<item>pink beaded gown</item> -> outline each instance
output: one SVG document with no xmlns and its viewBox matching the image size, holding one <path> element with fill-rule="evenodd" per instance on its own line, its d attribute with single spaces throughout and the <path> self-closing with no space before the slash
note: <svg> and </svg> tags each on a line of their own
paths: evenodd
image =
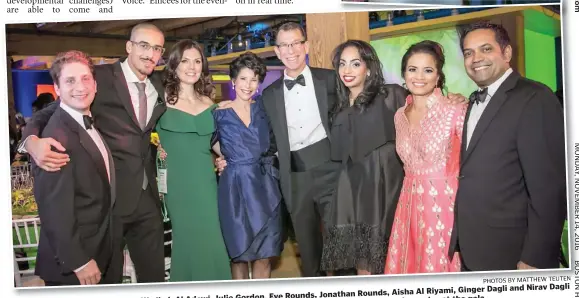
<svg viewBox="0 0 579 298">
<path fill-rule="evenodd" d="M 458 180 L 462 131 L 467 104 L 450 104 L 438 88 L 434 92 L 427 100 L 428 111 L 417 127 L 411 127 L 405 113 L 406 108 L 412 103 L 412 96 L 407 97 L 405 106 L 399 109 L 395 115 L 396 138 L 397 138 L 396 150 L 404 164 L 405 176 L 393 223 L 385 267 L 385 274 L 427 273 L 440 272 L 460 272 L 460 261 L 456 254 L 451 262 L 448 257 L 449 244 L 454 220 L 454 205 Z"/>
</svg>

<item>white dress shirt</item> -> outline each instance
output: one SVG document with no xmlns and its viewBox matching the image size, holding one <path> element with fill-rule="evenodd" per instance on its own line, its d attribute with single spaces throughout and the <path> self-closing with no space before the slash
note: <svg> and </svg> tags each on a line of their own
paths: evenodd
<svg viewBox="0 0 579 298">
<path fill-rule="evenodd" d="M 147 124 L 150 119 L 158 97 L 158 93 L 147 76 L 143 81 L 139 80 L 132 70 L 128 64 L 128 58 L 120 64 L 127 83 L 128 88 L 135 114 L 138 118 L 139 112 L 139 93 L 137 86 L 134 84 L 137 82 L 146 84 L 145 92 L 147 97 Z"/>
<path fill-rule="evenodd" d="M 284 93 L 286 117 L 287 122 L 290 147 L 290 151 L 296 151 L 313 144 L 327 137 L 327 134 L 322 122 L 316 97 L 312 75 L 310 68 L 306 66 L 302 73 L 305 80 L 305 86 L 297 84 L 289 91 L 284 82 Z M 284 79 L 294 80 L 295 78 L 289 77 L 284 70 Z"/>
<path fill-rule="evenodd" d="M 500 78 L 490 85 L 488 86 L 486 100 L 482 103 L 474 103 L 472 107 L 468 118 L 467 125 L 467 139 L 466 148 L 468 148 L 470 140 L 472 136 L 477 124 L 486 108 L 494 95 L 498 89 L 507 78 L 513 71 L 510 67 Z M 482 90 L 480 87 L 478 91 Z"/>
<path fill-rule="evenodd" d="M 75 110 L 68 106 L 64 102 L 60 101 L 60 107 L 66 112 L 80 125 L 82 129 L 86 131 L 93 141 L 99 150 L 104 161 L 109 181 L 110 183 L 110 174 L 109 155 L 103 141 L 102 137 L 94 127 L 87 130 L 85 127 L 83 119 L 83 114 Z M 84 268 L 88 265 L 88 263 L 73 271 L 78 272 Z M 89 116 L 91 115 L 89 111 Z"/>
</svg>

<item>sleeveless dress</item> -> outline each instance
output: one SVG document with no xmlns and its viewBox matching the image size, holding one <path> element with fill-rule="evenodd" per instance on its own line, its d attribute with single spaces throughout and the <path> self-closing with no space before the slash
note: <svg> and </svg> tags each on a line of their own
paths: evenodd
<svg viewBox="0 0 579 298">
<path fill-rule="evenodd" d="M 231 275 L 229 262 L 219 223 L 217 201 L 217 182 L 210 147 L 210 142 L 214 129 L 214 123 L 211 112 L 216 104 L 197 115 L 193 115 L 177 109 L 168 107 L 166 111 L 159 120 L 156 128 L 162 145 L 167 154 L 166 160 L 167 176 L 167 192 L 165 199 L 172 228 L 172 242 L 170 281 L 190 281 L 231 280 Z"/>
<path fill-rule="evenodd" d="M 221 227 L 229 256 L 233 262 L 248 262 L 280 255 L 283 248 L 282 234 L 281 197 L 279 182 L 279 173 L 273 164 L 276 155 L 268 153 L 271 145 L 270 136 L 270 126 L 260 100 L 250 105 L 251 122 L 248 128 L 232 108 L 216 109 L 213 113 L 216 125 L 216 135 L 215 139 L 219 141 L 221 151 L 227 162 L 227 166 L 222 173 L 219 179 L 218 194 L 219 216 Z"/>
<path fill-rule="evenodd" d="M 436 89 L 427 102 L 428 111 L 416 129 L 411 128 L 404 111 L 412 101 L 412 97 L 408 95 L 406 105 L 398 110 L 395 116 L 397 143 L 397 151 L 404 164 L 405 176 L 392 230 L 386 263 L 385 274 L 399 274 L 445 272 L 460 272 L 460 262 L 458 257 L 454 257 L 451 263 L 448 257 L 449 244 L 454 220 L 454 205 L 458 181 L 460 154 L 463 126 L 467 105 L 463 104 L 449 104 L 439 89 Z"/>
</svg>

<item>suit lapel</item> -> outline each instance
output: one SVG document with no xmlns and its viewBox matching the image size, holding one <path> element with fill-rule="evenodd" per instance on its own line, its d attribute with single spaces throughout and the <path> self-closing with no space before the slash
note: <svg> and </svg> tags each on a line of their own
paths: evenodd
<svg viewBox="0 0 579 298">
<path fill-rule="evenodd" d="M 289 138 L 288 134 L 286 113 L 285 106 L 285 102 L 283 84 L 283 75 L 279 80 L 275 81 L 272 85 L 273 97 L 272 99 L 275 103 L 276 110 L 277 114 L 275 119 L 279 119 L 278 124 L 280 127 L 279 131 L 283 136 L 279 139 L 275 138 L 277 143 L 283 142 L 283 146 L 289 148 Z"/>
<path fill-rule="evenodd" d="M 111 195 L 111 208 L 112 208 L 116 200 L 116 183 L 115 166 L 113 157 L 109 147 L 102 136 L 99 131 L 99 134 L 103 140 L 103 144 L 104 144 L 106 149 L 109 162 L 110 181 Z"/>
<path fill-rule="evenodd" d="M 116 200 L 116 173 L 114 161 L 112 154 L 108 145 L 104 140 L 104 139 L 98 130 L 97 131 L 103 140 L 103 143 L 106 149 L 109 161 L 109 168 L 110 180 L 109 184 L 110 188 L 110 204 L 109 211 L 110 209 L 109 222 L 109 228 L 113 226 L 114 222 L 114 218 L 112 216 Z M 109 232 L 110 238 L 110 247 L 113 248 L 114 246 L 115 233 Z"/>
<path fill-rule="evenodd" d="M 500 109 L 507 99 L 507 92 L 514 87 L 519 77 L 519 75 L 513 71 L 501 85 L 491 98 L 481 117 L 476 125 L 468 146 L 466 149 L 466 154 L 462 160 L 464 164 L 474 150 L 486 130 Z"/>
<path fill-rule="evenodd" d="M 158 73 L 155 72 L 149 76 L 149 80 L 156 90 L 158 94 L 158 98 L 160 98 L 163 102 L 164 100 L 164 93 L 165 93 L 160 76 L 162 74 Z M 156 101 L 159 102 L 159 100 Z"/>
<path fill-rule="evenodd" d="M 158 94 L 158 96 L 151 116 L 144 131 L 150 130 L 156 124 L 157 120 L 166 110 L 166 106 L 164 96 L 165 98 L 165 93 L 160 77 L 159 79 L 159 74 L 155 73 L 149 77 L 151 83 L 155 88 Z"/>
<path fill-rule="evenodd" d="M 324 126 L 326 133 L 329 134 L 328 119 L 328 109 L 327 88 L 325 78 L 317 76 L 319 75 L 315 68 L 310 68 L 312 73 L 312 77 L 314 84 L 315 93 L 318 104 L 318 107 L 323 126 Z"/>
<path fill-rule="evenodd" d="M 156 123 L 158 119 L 166 110 L 166 105 L 164 101 L 161 97 L 158 97 L 151 116 L 145 130 L 146 131 L 150 130 Z"/>
<path fill-rule="evenodd" d="M 473 106 L 473 102 L 469 102 L 468 106 L 463 125 L 463 130 L 461 146 L 461 150 L 460 157 L 461 165 L 463 164 L 466 157 L 466 151 L 467 145 L 466 147 L 467 142 L 468 132 L 468 120 Z"/>
<path fill-rule="evenodd" d="M 136 127 L 140 129 L 140 126 L 134 110 L 126 80 L 119 61 L 113 64 L 113 66 L 115 79 L 113 80 L 116 93 L 131 118 L 136 126 Z"/>
<path fill-rule="evenodd" d="M 102 179 L 110 186 L 105 163 L 100 151 L 95 143 L 88 133 L 88 132 L 83 129 L 82 128 L 79 123 L 74 120 L 68 113 L 60 108 L 59 111 L 61 116 L 61 120 L 74 132 L 78 135 L 81 144 L 86 151 L 89 155 L 94 163 L 97 170 Z"/>
</svg>

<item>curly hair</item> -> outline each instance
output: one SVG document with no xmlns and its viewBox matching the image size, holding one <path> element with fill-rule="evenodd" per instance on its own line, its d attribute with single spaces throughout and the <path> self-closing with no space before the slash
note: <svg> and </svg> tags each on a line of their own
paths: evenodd
<svg viewBox="0 0 579 298">
<path fill-rule="evenodd" d="M 202 71 L 198 80 L 193 87 L 195 92 L 204 96 L 210 97 L 212 89 L 212 84 L 207 59 L 200 44 L 192 40 L 186 39 L 188 40 L 182 40 L 176 43 L 172 48 L 169 54 L 169 58 L 166 65 L 164 76 L 163 84 L 167 93 L 166 100 L 168 103 L 173 105 L 177 103 L 180 90 L 180 81 L 176 73 L 176 70 L 181 62 L 185 51 L 193 48 L 197 50 L 200 54 L 202 62 Z"/>
<path fill-rule="evenodd" d="M 242 69 L 247 68 L 253 71 L 258 78 L 259 83 L 263 83 L 267 70 L 266 66 L 262 59 L 255 54 L 251 52 L 246 52 L 237 57 L 236 59 L 231 62 L 229 67 L 230 71 L 230 76 L 232 79 L 236 79 Z"/>
</svg>

